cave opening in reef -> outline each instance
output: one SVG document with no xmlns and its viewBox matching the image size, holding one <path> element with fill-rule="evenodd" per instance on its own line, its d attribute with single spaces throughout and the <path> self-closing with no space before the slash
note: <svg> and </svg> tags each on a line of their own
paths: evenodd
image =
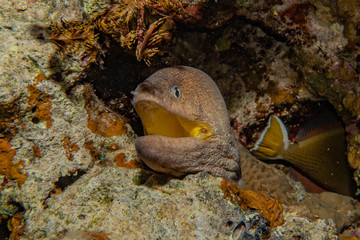
<svg viewBox="0 0 360 240">
<path fill-rule="evenodd" d="M 272 114 L 282 115 L 285 123 L 289 128 L 290 138 L 295 136 L 299 126 L 321 111 L 327 111 L 336 114 L 331 104 L 318 98 L 299 97 L 302 86 L 303 76 L 300 70 L 292 62 L 297 61 L 295 54 L 289 46 L 281 39 L 257 24 L 240 17 L 233 17 L 220 27 L 212 29 L 205 28 L 198 26 L 194 27 L 179 23 L 172 39 L 153 59 L 150 66 L 136 60 L 136 57 L 125 51 L 115 43 L 110 44 L 110 48 L 102 58 L 102 64 L 92 63 L 80 83 L 90 83 L 96 95 L 112 110 L 125 117 L 137 135 L 143 135 L 141 122 L 132 105 L 132 96 L 131 92 L 135 90 L 136 86 L 156 71 L 166 66 L 186 65 L 198 68 L 210 75 L 218 85 L 227 103 L 234 131 L 241 143 L 250 149 L 254 142 L 254 132 L 259 132 L 266 125 L 267 117 Z M 239 114 L 244 113 L 238 110 L 242 108 L 254 108 L 249 110 L 257 113 L 242 117 L 241 129 L 236 129 Z M 257 106 L 249 106 L 247 102 L 256 101 Z M 266 99 L 262 101 L 263 96 L 270 96 Z M 265 104 L 265 100 L 271 102 Z"/>
<path fill-rule="evenodd" d="M 272 70 L 270 66 L 276 57 L 290 58 L 291 53 L 285 43 L 267 33 L 254 23 L 240 17 L 234 17 L 221 26 L 213 29 L 197 26 L 193 26 L 185 24 L 178 24 L 172 40 L 152 59 L 150 67 L 143 62 L 137 62 L 136 57 L 125 51 L 116 42 L 110 43 L 110 48 L 105 55 L 101 57 L 101 63 L 93 63 L 87 68 L 85 76 L 79 83 L 90 83 L 96 95 L 111 109 L 128 119 L 136 134 L 141 135 L 142 131 L 141 123 L 135 112 L 131 103 L 132 97 L 131 91 L 135 89 L 137 85 L 156 71 L 164 67 L 179 65 L 186 65 L 198 68 L 210 75 L 218 85 L 231 112 L 234 101 L 240 101 L 239 98 L 248 97 L 244 95 L 239 95 L 239 90 L 258 92 L 257 94 L 264 94 L 264 89 L 259 87 L 264 82 L 271 82 L 269 75 Z"/>
</svg>

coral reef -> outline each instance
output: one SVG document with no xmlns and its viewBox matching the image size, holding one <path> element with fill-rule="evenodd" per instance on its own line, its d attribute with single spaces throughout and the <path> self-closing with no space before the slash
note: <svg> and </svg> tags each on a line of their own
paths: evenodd
<svg viewBox="0 0 360 240">
<path fill-rule="evenodd" d="M 98 6 L 94 8 L 95 3 L 89 4 L 88 7 L 90 19 L 78 21 L 68 22 L 62 19 L 60 23 L 51 24 L 49 40 L 54 42 L 59 48 L 63 55 L 63 58 L 69 58 L 73 63 L 66 67 L 66 71 L 75 71 L 80 72 L 87 69 L 92 62 L 100 62 L 101 56 L 108 52 L 110 46 L 117 44 L 124 48 L 124 51 L 129 51 L 136 56 L 138 61 L 144 60 L 147 65 L 150 65 L 150 61 L 159 51 L 159 46 L 165 42 L 170 40 L 172 35 L 170 30 L 174 29 L 174 20 L 185 22 L 191 22 L 196 20 L 200 14 L 187 1 L 169 0 L 156 1 L 150 0 L 139 1 L 133 0 L 128 0 L 124 1 L 114 2 L 110 5 L 103 3 L 98 3 L 101 7 Z"/>
<path fill-rule="evenodd" d="M 24 167 L 24 161 L 16 162 L 18 163 L 13 163 L 13 159 L 15 155 L 16 151 L 16 150 L 11 148 L 12 146 L 7 139 L 0 139 L 0 175 L 2 175 L 6 178 L 3 181 L 7 182 L 9 180 L 16 180 L 18 186 L 21 186 L 25 181 L 27 177 L 27 173 L 23 173 L 22 171 Z"/>
<path fill-rule="evenodd" d="M 168 179 L 148 172 L 145 182 L 139 185 L 132 184 L 133 178 L 143 174 L 141 170 L 109 167 L 95 167 L 79 179 L 76 184 L 69 186 L 63 194 L 55 195 L 46 201 L 48 207 L 37 213 L 35 218 L 28 219 L 27 224 L 26 237 L 39 239 L 43 239 L 46 232 L 46 238 L 60 238 L 64 236 L 71 236 L 70 232 L 83 231 L 86 227 L 87 231 L 95 232 L 100 230 L 112 239 L 123 238 L 164 238 L 168 237 L 175 238 L 226 238 L 231 232 L 232 223 L 236 222 L 241 213 L 240 208 L 223 199 L 219 186 L 220 178 L 214 182 L 214 178 L 206 174 L 201 174 L 186 177 L 184 180 Z"/>
<path fill-rule="evenodd" d="M 32 122 L 36 124 L 40 122 L 45 121 L 46 123 L 46 127 L 49 128 L 52 126 L 53 119 L 51 117 L 51 104 L 50 100 L 54 98 L 54 96 L 45 93 L 40 90 L 34 85 L 28 85 L 27 90 L 28 88 L 29 94 L 28 101 L 27 103 L 34 113 L 33 115 Z"/>
<path fill-rule="evenodd" d="M 335 240 L 338 239 L 337 231 L 332 220 L 323 219 L 319 219 L 315 221 L 310 221 L 309 219 L 295 216 L 289 212 L 285 217 L 285 224 L 277 228 L 273 229 L 272 234 L 270 239 L 327 239 L 331 239 Z M 304 229 L 309 229 L 308 231 L 304 231 Z"/>
<path fill-rule="evenodd" d="M 134 168 L 139 168 L 141 166 L 138 161 L 134 160 L 132 160 L 128 162 L 126 160 L 125 154 L 123 153 L 119 153 L 114 157 L 115 165 L 119 167 Z"/>
<path fill-rule="evenodd" d="M 15 121 L 21 118 L 19 103 L 19 96 L 7 103 L 0 103 L 0 175 L 4 176 L 3 181 L 1 188 L 2 189 L 9 181 L 13 181 L 17 182 L 17 185 L 20 186 L 24 183 L 27 177 L 27 173 L 23 173 L 24 164 L 23 160 L 17 162 L 13 162 L 16 152 L 11 143 L 10 143 L 12 136 L 18 132 L 18 127 Z"/>
<path fill-rule="evenodd" d="M 335 223 L 339 233 L 340 233 L 354 222 L 359 221 L 360 211 L 359 209 L 360 203 L 356 200 L 350 197 L 346 197 L 336 193 L 330 192 L 325 192 L 318 194 L 311 194 L 298 204 L 299 207 L 303 206 L 309 210 L 298 211 L 301 212 L 305 215 L 301 216 L 307 216 L 313 218 L 318 217 L 322 219 L 331 219 Z M 306 214 L 306 211 L 308 211 L 312 214 Z"/>
<path fill-rule="evenodd" d="M 241 208 L 245 210 L 252 209 L 259 211 L 259 214 L 266 218 L 269 222 L 270 227 L 276 227 L 281 225 L 284 223 L 283 214 L 283 208 L 277 199 L 269 197 L 265 194 L 255 192 L 251 190 L 247 190 L 240 188 L 237 184 L 229 182 L 223 179 L 221 183 L 221 188 L 224 193 L 224 197 L 231 200 L 232 202 L 237 203 L 241 206 Z"/>
<path fill-rule="evenodd" d="M 304 2 L 300 1 L 297 3 L 290 2 L 274 6 L 277 14 L 274 15 L 255 5 L 250 4 L 250 8 L 259 14 L 250 13 L 243 8 L 240 8 L 237 13 L 249 19 L 262 22 L 266 28 L 271 28 L 273 32 L 282 38 L 291 46 L 294 51 L 292 63 L 298 74 L 301 74 L 304 85 L 316 96 L 321 96 L 330 102 L 335 108 L 347 127 L 349 136 L 352 140 L 348 144 L 349 153 L 348 156 L 349 163 L 353 166 L 357 165 L 359 157 L 359 153 L 353 150 L 359 143 L 356 137 L 359 133 L 359 128 L 357 123 L 359 120 L 359 110 L 358 106 L 359 92 L 358 49 L 359 37 L 359 14 L 355 9 L 359 9 L 359 3 L 355 1 L 346 1 L 334 2 L 326 1 L 321 3 L 314 1 Z M 359 185 L 359 171 L 357 167 L 356 178 Z M 306 4 L 307 8 L 299 8 L 299 4 Z M 302 31 L 291 31 L 295 28 Z"/>
<path fill-rule="evenodd" d="M 64 137 L 62 140 L 63 146 L 66 156 L 69 161 L 72 161 L 74 158 L 72 152 L 76 152 L 80 149 L 79 148 L 75 143 L 71 143 L 70 139 L 68 137 Z"/>
<path fill-rule="evenodd" d="M 85 108 L 87 112 L 88 118 L 88 122 L 87 126 L 92 132 L 100 135 L 106 137 L 121 135 L 126 133 L 126 128 L 124 125 L 124 118 L 114 112 L 110 110 L 99 101 L 97 97 L 93 93 L 91 88 L 89 85 L 85 85 L 84 90 Z"/>
<path fill-rule="evenodd" d="M 226 185 L 232 201 L 225 199 L 220 180 L 202 173 L 188 176 L 180 180 L 154 174 L 145 170 L 137 160 L 133 144 L 134 132 L 141 134 L 141 126 L 132 108 L 130 91 L 140 82 L 156 70 L 165 66 L 190 65 L 199 68 L 215 79 L 225 98 L 237 138 L 247 147 L 251 147 L 270 114 L 280 115 L 290 129 L 290 138 L 294 140 L 294 134 L 309 115 L 317 113 L 319 100 L 330 102 L 344 122 L 348 135 L 348 158 L 359 183 L 360 178 L 359 97 L 359 2 L 355 0 L 323 1 L 178 1 L 174 0 L 154 1 L 125 1 L 95 0 L 73 1 L 30 1 L 0 0 L 0 41 L 0 67 L 2 71 L 0 94 L 0 176 L 1 188 L 0 203 L 1 225 L 6 225 L 11 232 L 5 237 L 47 239 L 84 237 L 104 239 L 129 238 L 228 238 L 237 229 L 253 236 L 267 236 L 268 223 L 272 226 L 270 239 L 337 239 L 344 232 L 344 238 L 357 236 L 360 206 L 356 200 L 331 193 L 309 194 L 298 184 L 288 179 L 285 167 L 269 165 L 255 161 L 245 149 L 241 148 L 242 159 L 252 160 L 242 162 L 244 181 L 252 191 L 242 190 L 243 199 L 250 200 L 242 208 L 258 208 L 245 214 L 235 200 L 241 191 L 231 185 Z M 277 215 L 267 208 L 272 204 L 277 207 Z M 264 217 L 256 213 L 260 209 L 268 215 Z M 276 219 L 283 219 L 283 224 L 276 225 Z M 284 208 L 280 217 L 280 205 Z"/>
<path fill-rule="evenodd" d="M 10 239 L 19 240 L 21 235 L 25 232 L 25 228 L 24 215 L 23 213 L 16 213 L 8 222 L 8 228 L 11 232 L 10 237 Z"/>
</svg>

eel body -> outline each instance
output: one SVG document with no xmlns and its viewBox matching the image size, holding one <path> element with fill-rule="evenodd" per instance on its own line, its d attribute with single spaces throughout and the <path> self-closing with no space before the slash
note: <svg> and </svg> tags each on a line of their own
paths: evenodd
<svg viewBox="0 0 360 240">
<path fill-rule="evenodd" d="M 148 78 L 135 89 L 133 102 L 136 111 L 140 117 L 144 128 L 144 136 L 138 137 L 135 141 L 135 145 L 139 158 L 153 170 L 171 175 L 178 176 L 204 171 L 218 177 L 237 182 L 242 186 L 255 190 L 268 192 L 274 196 L 289 201 L 289 194 L 296 191 L 284 174 L 259 161 L 253 156 L 240 144 L 236 141 L 233 135 L 225 102 L 215 82 L 203 71 L 191 67 L 179 66 L 161 69 Z M 287 160 L 322 187 L 343 194 L 354 195 L 354 183 L 350 170 L 346 167 L 344 131 L 337 127 L 305 140 L 307 134 L 315 131 L 302 132 L 302 140 L 297 144 L 289 146 L 287 134 L 285 127 L 277 117 L 271 117 L 272 121 L 268 126 L 252 151 L 258 158 L 282 158 Z M 241 172 L 246 173 L 242 177 Z"/>
</svg>

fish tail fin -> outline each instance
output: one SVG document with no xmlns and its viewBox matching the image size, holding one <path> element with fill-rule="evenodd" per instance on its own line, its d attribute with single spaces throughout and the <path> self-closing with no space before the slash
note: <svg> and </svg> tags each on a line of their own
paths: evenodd
<svg viewBox="0 0 360 240">
<path fill-rule="evenodd" d="M 256 156 L 261 159 L 273 159 L 280 158 L 282 152 L 288 148 L 289 144 L 288 134 L 285 126 L 281 120 L 273 114 L 270 118 L 266 127 L 250 152 Z"/>
</svg>

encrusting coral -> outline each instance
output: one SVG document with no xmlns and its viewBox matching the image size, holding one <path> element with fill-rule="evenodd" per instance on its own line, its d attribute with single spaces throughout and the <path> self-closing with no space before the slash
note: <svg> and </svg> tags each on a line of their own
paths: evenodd
<svg viewBox="0 0 360 240">
<path fill-rule="evenodd" d="M 72 153 L 72 152 L 76 152 L 80 149 L 79 148 L 76 144 L 71 142 L 69 138 L 70 137 L 64 137 L 62 140 L 63 146 L 66 156 L 69 161 L 71 161 L 75 158 L 74 157 Z"/>
<path fill-rule="evenodd" d="M 29 93 L 28 102 L 27 104 L 31 107 L 33 112 L 34 112 L 32 120 L 32 122 L 36 124 L 37 123 L 44 121 L 46 123 L 46 127 L 49 128 L 53 125 L 52 124 L 53 120 L 51 116 L 51 104 L 50 99 L 51 99 L 55 98 L 53 96 L 43 92 L 36 87 L 36 85 L 28 85 L 27 89 L 28 89 Z"/>
<path fill-rule="evenodd" d="M 251 209 L 256 210 L 254 211 L 259 211 L 259 214 L 266 218 L 269 222 L 271 228 L 275 227 L 280 226 L 284 223 L 283 212 L 283 208 L 279 201 L 275 198 L 270 197 L 265 194 L 243 189 L 236 184 L 222 179 L 221 184 L 221 188 L 224 193 L 224 197 L 231 200 L 231 201 L 240 205 L 242 209 L 246 210 Z"/>
<path fill-rule="evenodd" d="M 16 180 L 19 187 L 24 183 L 27 178 L 27 173 L 22 173 L 22 169 L 24 168 L 24 161 L 20 161 L 16 163 L 13 162 L 14 156 L 15 158 L 16 150 L 12 148 L 12 144 L 10 143 L 12 136 L 16 134 L 18 131 L 17 125 L 13 122 L 21 117 L 19 98 L 19 96 L 8 103 L 0 103 L 0 175 L 5 176 L 2 188 L 8 180 Z"/>
<path fill-rule="evenodd" d="M 108 109 L 94 94 L 89 84 L 84 86 L 84 90 L 85 108 L 88 114 L 88 121 L 87 126 L 92 132 L 100 135 L 105 137 L 109 137 L 113 136 L 122 135 L 126 133 L 126 128 L 124 125 L 125 119 L 118 114 Z"/>
<path fill-rule="evenodd" d="M 24 168 L 24 161 L 21 161 L 17 163 L 13 163 L 12 161 L 15 155 L 16 151 L 17 150 L 10 148 L 13 146 L 9 143 L 9 139 L 0 139 L 0 175 L 4 175 L 7 179 L 12 180 L 17 180 L 18 187 L 19 186 L 21 186 L 25 181 L 27 177 L 27 173 L 22 173 L 22 169 Z"/>
<path fill-rule="evenodd" d="M 171 179 L 161 184 L 162 192 L 148 187 L 148 175 L 137 185 L 134 180 L 142 171 L 125 168 L 135 159 L 132 138 L 126 137 L 132 130 L 123 128 L 128 120 L 123 117 L 117 124 L 95 122 L 99 119 L 113 119 L 106 107 L 99 109 L 93 94 L 85 97 L 77 84 L 77 95 L 69 96 L 71 89 L 62 88 L 67 82 L 78 83 L 80 74 L 86 72 L 88 79 L 79 80 L 93 83 L 99 99 L 112 104 L 108 109 L 125 113 L 123 101 L 118 100 L 127 89 L 109 94 L 109 90 L 125 85 L 123 79 L 135 84 L 161 65 L 187 64 L 200 68 L 219 82 L 228 103 L 241 110 L 241 114 L 232 114 L 243 129 L 246 124 L 260 124 L 274 103 L 280 106 L 273 111 L 288 116 L 303 111 L 299 83 L 304 82 L 336 107 L 341 106 L 353 115 L 345 121 L 347 127 L 358 128 L 359 92 L 353 86 L 360 69 L 355 59 L 358 54 L 357 34 L 359 14 L 348 4 L 358 0 L 318 1 L 207 1 L 163 0 L 159 2 L 148 0 L 25 1 L 26 8 L 15 7 L 19 1 L 10 0 L 0 17 L 2 21 L 2 62 L 5 67 L 1 86 L 0 122 L 1 156 L 11 159 L 10 168 L 24 160 L 24 168 L 19 173 L 28 172 L 28 178 L 20 188 L 15 185 L 21 181 L 2 175 L 2 209 L 25 207 L 24 221 L 15 219 L 16 210 L 7 210 L 9 229 L 15 231 L 23 226 L 15 221 L 26 224 L 23 238 L 42 238 L 83 237 L 88 230 L 110 238 L 142 236 L 149 238 L 226 238 L 243 211 L 238 205 L 224 199 L 224 193 L 219 188 L 219 179 L 203 178 L 203 174 L 191 175 L 182 180 Z M 294 215 L 301 211 L 292 209 L 284 213 L 286 223 L 272 229 L 272 239 L 312 238 L 321 240 L 329 232 L 335 236 L 333 222 Z M 265 188 L 287 208 L 285 199 L 294 204 L 308 196 L 299 195 L 283 174 L 279 175 L 260 166 L 256 174 L 245 170 L 243 178 L 253 178 L 254 192 L 256 185 Z M 190 10 L 198 16 L 198 9 L 203 9 L 203 25 L 184 24 L 178 31 L 173 47 L 160 58 L 155 59 L 162 44 L 170 38 L 176 22 L 185 22 Z M 348 219 L 348 209 L 352 210 L 354 216 L 344 224 L 337 220 L 336 226 L 348 226 L 356 220 L 357 212 L 335 202 L 332 210 L 327 206 L 318 212 L 334 212 L 325 216 L 318 214 L 319 218 Z M 64 17 L 60 24 L 52 24 L 50 39 L 55 45 L 28 34 L 32 24 L 48 24 L 50 20 L 60 21 L 60 16 Z M 355 130 L 350 137 L 349 155 L 353 156 L 352 166 L 359 168 L 359 134 Z M 261 196 L 249 191 L 243 191 L 251 213 L 261 210 Z M 342 53 L 340 61 L 333 58 L 325 64 L 317 65 L 322 55 L 335 56 L 345 47 L 347 37 L 349 41 L 348 52 L 354 52 L 350 57 Z M 35 83 L 34 78 L 39 71 L 46 76 L 61 76 L 67 79 L 60 83 L 52 80 Z M 309 201 L 315 208 L 335 197 L 327 195 L 314 204 Z M 99 4 L 98 10 L 92 12 L 82 9 L 87 4 Z M 55 63 L 53 57 L 59 57 L 61 69 L 45 65 Z M 136 64 L 136 59 L 153 63 L 150 69 L 143 64 Z M 73 180 L 62 187 L 69 174 Z M 243 109 L 235 105 L 244 98 Z M 233 188 L 232 199 L 236 198 L 238 189 Z M 291 118 L 287 118 L 287 123 L 297 125 Z M 29 59 L 33 59 L 37 66 L 30 66 Z M 82 177 L 73 179 L 76 170 Z M 351 22 L 346 18 L 349 13 L 353 14 Z M 34 101 L 28 101 L 28 95 L 34 96 Z M 21 101 L 11 102 L 18 95 Z M 337 16 L 343 19 L 344 29 Z M 332 46 L 340 51 L 330 51 Z M 96 86 L 105 82 L 106 87 Z M 106 136 L 106 129 L 113 133 Z M 81 21 L 73 23 L 73 17 Z M 338 11 L 338 16 L 329 10 Z M 112 71 L 121 64 L 121 69 Z M 129 71 L 136 72 L 129 77 Z M 19 206 L 10 203 L 15 200 Z M 335 63 L 331 72 L 331 63 Z M 113 134 L 116 128 L 119 134 Z"/>
<path fill-rule="evenodd" d="M 134 168 L 138 168 L 142 165 L 138 162 L 139 161 L 133 160 L 127 162 L 126 158 L 124 153 L 119 153 L 114 157 L 115 165 L 118 167 Z"/>
<path fill-rule="evenodd" d="M 20 239 L 20 237 L 25 231 L 25 224 L 24 213 L 16 213 L 8 222 L 8 228 L 11 232 L 9 240 L 10 239 L 16 240 Z"/>
</svg>

